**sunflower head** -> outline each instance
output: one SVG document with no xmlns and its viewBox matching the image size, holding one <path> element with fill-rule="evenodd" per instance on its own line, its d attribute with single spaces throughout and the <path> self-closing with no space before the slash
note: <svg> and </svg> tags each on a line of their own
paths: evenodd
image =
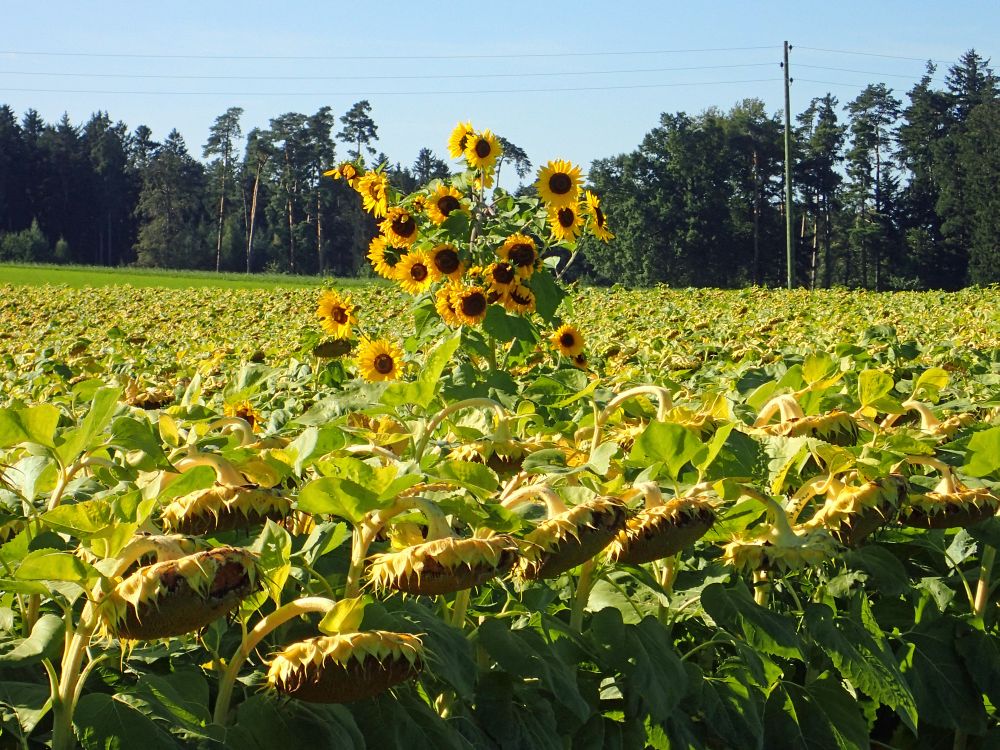
<svg viewBox="0 0 1000 750">
<path fill-rule="evenodd" d="M 388 209 L 385 219 L 381 222 L 380 227 L 386 238 L 387 244 L 399 248 L 408 248 L 416 241 L 418 226 L 415 218 L 409 209 L 401 206 L 395 206 Z"/>
<path fill-rule="evenodd" d="M 495 166 L 496 162 L 502 151 L 498 138 L 488 129 L 471 134 L 466 140 L 464 155 L 470 168 L 489 171 Z"/>
<path fill-rule="evenodd" d="M 105 598 L 102 614 L 106 631 L 119 637 L 135 640 L 150 640 L 180 635 L 198 630 L 231 611 L 245 598 L 259 588 L 261 583 L 255 556 L 245 550 L 231 547 L 222 547 L 141 567 L 118 584 Z"/>
<path fill-rule="evenodd" d="M 548 211 L 549 226 L 556 240 L 562 242 L 573 242 L 580 235 L 584 221 L 578 203 L 574 202 L 568 205 L 550 207 Z"/>
<path fill-rule="evenodd" d="M 380 235 L 371 240 L 367 256 L 377 274 L 387 279 L 394 280 L 395 276 L 394 268 L 399 262 L 402 256 L 400 251 L 389 246 L 384 236 Z"/>
<path fill-rule="evenodd" d="M 898 510 L 905 501 L 908 493 L 908 483 L 901 474 L 891 474 L 868 482 L 859 487 L 846 487 L 834 497 L 828 499 L 804 526 L 808 528 L 826 528 L 842 544 L 849 547 L 856 547 L 869 535 L 897 516 Z"/>
<path fill-rule="evenodd" d="M 520 276 L 527 278 L 533 274 L 539 259 L 534 239 L 526 235 L 518 233 L 507 237 L 503 244 L 498 251 L 499 257 L 514 267 Z"/>
<path fill-rule="evenodd" d="M 404 256 L 394 268 L 394 277 L 405 291 L 411 294 L 419 294 L 429 287 L 433 278 L 430 270 L 431 262 L 429 257 L 421 252 L 411 252 Z"/>
<path fill-rule="evenodd" d="M 437 225 L 443 224 L 446 219 L 455 211 L 464 210 L 466 207 L 462 199 L 462 194 L 453 187 L 440 184 L 428 199 L 427 206 L 428 217 Z"/>
<path fill-rule="evenodd" d="M 410 433 L 404 425 L 389 415 L 374 418 L 362 413 L 356 412 L 349 415 L 347 421 L 347 426 L 354 429 L 373 444 L 387 448 L 398 456 L 402 455 L 409 443 Z"/>
<path fill-rule="evenodd" d="M 839 410 L 835 410 L 825 414 L 807 416 L 800 418 L 793 418 L 777 423 L 766 425 L 759 429 L 766 434 L 790 437 L 814 437 L 839 446 L 854 446 L 859 438 L 859 428 L 853 417 L 847 413 Z"/>
<path fill-rule="evenodd" d="M 455 316 L 461 324 L 472 326 L 480 324 L 485 318 L 489 303 L 486 291 L 481 286 L 464 286 L 456 289 L 452 294 L 452 302 Z"/>
<path fill-rule="evenodd" d="M 416 675 L 421 670 L 422 644 L 417 636 L 381 631 L 367 631 L 316 637 L 288 645 L 272 659 L 268 673 L 268 685 L 277 691 L 301 700 L 320 703 L 344 703 L 372 697 Z"/>
<path fill-rule="evenodd" d="M 338 339 L 345 339 L 350 337 L 353 326 L 357 324 L 356 307 L 352 302 L 350 295 L 341 296 L 336 290 L 327 290 L 322 293 L 319 300 L 316 314 L 320 321 L 323 330 Z"/>
<path fill-rule="evenodd" d="M 575 204 L 579 195 L 581 180 L 581 169 L 565 160 L 552 160 L 539 170 L 538 176 L 535 185 L 539 195 L 547 205 L 557 207 Z"/>
<path fill-rule="evenodd" d="M 608 549 L 608 558 L 614 562 L 638 565 L 674 555 L 692 544 L 704 535 L 714 524 L 716 515 L 711 503 L 704 497 L 674 498 L 664 504 L 641 509 L 634 517 L 628 519 L 625 527 L 617 536 Z"/>
<path fill-rule="evenodd" d="M 243 420 L 248 423 L 253 431 L 259 431 L 262 421 L 260 414 L 249 400 L 245 400 L 235 403 L 228 403 L 224 404 L 223 409 L 224 415 L 228 417 L 235 417 Z"/>
<path fill-rule="evenodd" d="M 519 284 L 509 290 L 505 296 L 500 300 L 506 310 L 520 314 L 527 314 L 535 311 L 536 301 L 535 294 L 530 288 L 523 284 Z"/>
<path fill-rule="evenodd" d="M 363 208 L 377 218 L 385 217 L 387 209 L 388 179 L 383 173 L 373 171 L 366 173 L 358 179 L 354 187 L 362 198 Z"/>
<path fill-rule="evenodd" d="M 532 580 L 556 577 L 592 558 L 609 545 L 625 526 L 627 517 L 627 507 L 620 499 L 613 497 L 598 497 L 579 504 L 568 510 L 542 522 L 524 538 L 529 546 L 522 559 L 520 574 L 525 580 Z"/>
<path fill-rule="evenodd" d="M 566 357 L 571 358 L 581 354 L 584 348 L 584 340 L 582 335 L 574 326 L 567 324 L 563 324 L 553 332 L 550 338 L 551 345 L 561 354 Z"/>
<path fill-rule="evenodd" d="M 816 566 L 832 558 L 836 551 L 836 546 L 830 534 L 823 530 L 814 530 L 799 538 L 799 543 L 786 545 L 774 543 L 768 536 L 747 534 L 735 537 L 724 547 L 723 562 L 740 570 L 749 572 L 773 570 L 786 571 Z"/>
<path fill-rule="evenodd" d="M 362 342 L 357 357 L 357 363 L 363 378 L 369 382 L 396 380 L 400 378 L 404 369 L 403 352 L 396 344 L 384 339 Z"/>
<path fill-rule="evenodd" d="M 343 179 L 346 184 L 354 189 L 361 175 L 356 165 L 352 162 L 343 162 L 335 168 L 324 172 L 324 176 L 328 176 L 334 179 Z"/>
<path fill-rule="evenodd" d="M 995 516 L 1000 508 L 1000 500 L 985 487 L 972 489 L 960 486 L 951 492 L 930 492 L 910 495 L 907 506 L 902 509 L 899 520 L 905 526 L 930 529 L 964 528 L 978 524 Z"/>
<path fill-rule="evenodd" d="M 588 190 L 585 193 L 585 208 L 588 219 L 587 226 L 593 235 L 603 242 L 608 242 L 615 237 L 608 229 L 606 216 L 600 206 L 600 200 L 597 195 Z"/>
<path fill-rule="evenodd" d="M 475 130 L 471 122 L 459 122 L 450 135 L 448 143 L 448 151 L 450 156 L 455 159 L 461 158 L 464 154 L 470 138 L 475 134 Z"/>
<path fill-rule="evenodd" d="M 464 265 L 460 258 L 457 248 L 451 243 L 442 243 L 437 245 L 429 251 L 429 268 L 432 280 L 448 279 L 457 281 L 463 273 Z"/>
<path fill-rule="evenodd" d="M 461 287 L 453 283 L 449 283 L 441 287 L 435 294 L 435 309 L 447 326 L 457 327 L 463 324 L 459 318 L 456 311 L 456 304 L 454 300 L 454 295 Z"/>
<path fill-rule="evenodd" d="M 393 589 L 411 594 L 430 595 L 444 594 L 472 588 L 508 571 L 517 559 L 518 549 L 512 538 L 505 535 L 491 535 L 490 537 L 465 539 L 445 538 L 422 543 L 398 551 L 375 556 L 368 572 L 377 589 Z"/>
<path fill-rule="evenodd" d="M 491 290 L 496 292 L 505 293 L 516 286 L 520 281 L 520 277 L 516 268 L 511 264 L 506 261 L 500 261 L 491 264 L 484 269 L 484 277 L 486 282 Z"/>
<path fill-rule="evenodd" d="M 235 529 L 249 529 L 263 524 L 269 519 L 279 522 L 291 512 L 291 501 L 271 491 L 246 487 L 232 487 L 218 485 L 193 492 L 176 499 L 167 505 L 162 512 L 162 520 L 165 530 L 169 533 L 192 535 L 214 534 Z"/>
<path fill-rule="evenodd" d="M 159 409 L 175 400 L 175 395 L 173 391 L 163 386 L 149 385 L 143 388 L 137 379 L 129 379 L 124 390 L 121 400 L 127 404 L 145 410 Z"/>
</svg>

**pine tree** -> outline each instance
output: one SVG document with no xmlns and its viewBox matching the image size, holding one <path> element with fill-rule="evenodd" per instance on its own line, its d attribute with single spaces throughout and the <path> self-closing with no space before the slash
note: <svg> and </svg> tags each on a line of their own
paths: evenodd
<svg viewBox="0 0 1000 750">
<path fill-rule="evenodd" d="M 209 136 L 203 148 L 203 157 L 208 158 L 213 156 L 217 157 L 210 165 L 211 171 L 215 173 L 215 181 L 218 185 L 217 198 L 216 202 L 218 206 L 216 217 L 216 245 L 215 272 L 221 271 L 222 257 L 223 232 L 229 187 L 235 182 L 233 159 L 237 139 L 241 138 L 242 132 L 239 122 L 244 110 L 239 107 L 229 107 L 226 112 L 217 117 L 209 132 Z"/>
<path fill-rule="evenodd" d="M 338 140 L 355 145 L 355 149 L 349 152 L 354 160 L 360 160 L 363 146 L 373 157 L 376 152 L 370 144 L 377 139 L 377 126 L 370 115 L 372 105 L 366 100 L 361 100 L 353 105 L 340 119 L 343 127 L 337 135 Z"/>
</svg>

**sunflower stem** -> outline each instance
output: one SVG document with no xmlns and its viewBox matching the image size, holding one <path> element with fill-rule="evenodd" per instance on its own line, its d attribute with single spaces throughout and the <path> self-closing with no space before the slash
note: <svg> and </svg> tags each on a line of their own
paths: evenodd
<svg viewBox="0 0 1000 750">
<path fill-rule="evenodd" d="M 580 574 L 574 595 L 570 618 L 570 627 L 578 632 L 582 630 L 584 613 L 594 584 L 595 561 L 591 559 L 582 564 Z"/>
<path fill-rule="evenodd" d="M 461 400 L 445 407 L 434 415 L 427 424 L 415 449 L 414 461 L 419 462 L 422 457 L 430 438 L 439 425 L 450 415 L 461 410 L 471 408 L 491 408 L 495 413 L 498 425 L 506 422 L 507 414 L 502 405 L 492 399 L 479 397 Z"/>
<path fill-rule="evenodd" d="M 754 599 L 755 603 L 763 607 L 767 607 L 771 586 L 767 570 L 759 570 L 753 572 Z"/>
<path fill-rule="evenodd" d="M 245 635 L 240 646 L 233 656 L 219 684 L 219 692 L 213 716 L 213 724 L 225 725 L 229 710 L 234 685 L 243 664 L 262 639 L 278 627 L 290 620 L 305 613 L 316 612 L 326 613 L 333 609 L 335 602 L 329 599 L 318 597 L 304 597 L 284 605 L 260 620 L 254 628 Z"/>
<path fill-rule="evenodd" d="M 467 611 L 471 596 L 471 589 L 465 589 L 460 591 L 456 594 L 451 613 L 451 624 L 456 628 L 464 630 L 465 620 Z"/>
<path fill-rule="evenodd" d="M 995 547 L 988 545 L 984 547 L 981 559 L 979 580 L 978 582 L 974 602 L 974 615 L 981 619 L 984 615 L 989 599 L 991 576 L 995 561 L 996 551 Z"/>
<path fill-rule="evenodd" d="M 548 486 L 541 484 L 536 484 L 523 487 L 510 494 L 501 502 L 502 506 L 508 509 L 512 509 L 531 501 L 540 499 L 545 505 L 549 519 L 569 510 L 560 497 Z"/>
</svg>

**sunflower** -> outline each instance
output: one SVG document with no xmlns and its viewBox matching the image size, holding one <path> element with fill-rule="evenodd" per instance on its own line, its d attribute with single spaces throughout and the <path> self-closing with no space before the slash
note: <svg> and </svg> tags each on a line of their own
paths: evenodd
<svg viewBox="0 0 1000 750">
<path fill-rule="evenodd" d="M 456 188 L 443 185 L 438 186 L 430 198 L 427 205 L 428 216 L 434 223 L 439 225 L 443 223 L 453 211 L 462 210 L 464 207 L 461 201 L 462 195 Z"/>
<path fill-rule="evenodd" d="M 344 162 L 335 168 L 327 171 L 322 174 L 328 176 L 334 179 L 343 179 L 348 186 L 354 189 L 361 176 L 355 164 L 351 162 Z"/>
<path fill-rule="evenodd" d="M 533 239 L 526 235 L 516 233 L 508 237 L 498 251 L 498 255 L 505 261 L 516 267 L 519 275 L 526 278 L 532 275 L 538 260 L 538 253 Z"/>
<path fill-rule="evenodd" d="M 357 180 L 354 188 L 362 197 L 364 210 L 370 212 L 377 218 L 385 217 L 387 209 L 387 196 L 388 180 L 384 174 L 377 172 L 368 172 Z"/>
<path fill-rule="evenodd" d="M 365 341 L 360 348 L 357 359 L 357 363 L 363 378 L 367 381 L 372 382 L 399 379 L 403 369 L 403 351 L 394 343 L 384 339 L 372 341 Z"/>
<path fill-rule="evenodd" d="M 558 241 L 570 242 L 574 241 L 580 233 L 583 223 L 583 217 L 577 204 L 572 204 L 567 206 L 550 208 L 548 212 L 550 226 L 554 235 Z"/>
<path fill-rule="evenodd" d="M 390 245 L 399 248 L 407 248 L 413 244 L 417 236 L 417 224 L 411 212 L 405 208 L 398 206 L 387 209 L 386 218 L 381 222 L 380 227 Z"/>
<path fill-rule="evenodd" d="M 451 157 L 457 159 L 463 155 L 469 139 L 473 136 L 475 132 L 471 122 L 460 123 L 454 129 L 449 137 L 448 146 L 448 150 Z"/>
<path fill-rule="evenodd" d="M 376 273 L 386 279 L 394 280 L 394 269 L 400 259 L 398 252 L 389 247 L 385 237 L 380 235 L 376 237 L 370 242 L 369 247 L 368 257 Z"/>
<path fill-rule="evenodd" d="M 481 169 L 488 172 L 495 164 L 502 151 L 498 138 L 488 129 L 479 133 L 475 133 L 467 138 L 464 154 L 471 169 Z"/>
<path fill-rule="evenodd" d="M 506 261 L 501 261 L 489 265 L 485 270 L 484 274 L 486 281 L 489 285 L 491 290 L 496 292 L 505 293 L 516 286 L 519 282 L 517 270 L 512 264 Z"/>
<path fill-rule="evenodd" d="M 574 327 L 568 324 L 563 324 L 554 332 L 550 338 L 553 347 L 559 351 L 563 356 L 572 358 L 580 354 L 584 348 L 584 342 L 582 334 Z"/>
<path fill-rule="evenodd" d="M 607 228 L 607 220 L 605 215 L 600 206 L 600 200 L 597 195 L 588 190 L 585 193 L 585 210 L 589 218 L 587 225 L 591 233 L 603 242 L 608 242 L 615 237 Z"/>
<path fill-rule="evenodd" d="M 538 192 L 544 202 L 551 207 L 560 207 L 573 205 L 576 201 L 580 191 L 581 171 L 579 167 L 563 160 L 553 160 L 539 170 L 538 177 L 535 185 Z"/>
<path fill-rule="evenodd" d="M 453 297 L 456 290 L 455 286 L 449 284 L 441 288 L 436 292 L 435 299 L 435 308 L 439 315 L 446 324 L 453 327 L 459 326 L 463 322 L 457 317 L 456 307 Z"/>
<path fill-rule="evenodd" d="M 427 199 L 424 195 L 417 195 L 410 198 L 409 206 L 412 212 L 418 214 L 425 211 Z"/>
<path fill-rule="evenodd" d="M 519 284 L 508 292 L 501 301 L 507 311 L 523 314 L 533 312 L 535 309 L 536 300 L 534 292 L 528 287 L 523 284 Z"/>
<path fill-rule="evenodd" d="M 254 407 L 250 401 L 246 400 L 236 403 L 225 403 L 223 409 L 225 416 L 230 417 L 236 417 L 242 419 L 248 423 L 253 431 L 259 431 L 262 421 L 260 413 Z"/>
<path fill-rule="evenodd" d="M 590 371 L 589 362 L 586 352 L 582 352 L 570 358 L 572 363 L 578 369 Z"/>
<path fill-rule="evenodd" d="M 463 270 L 463 264 L 454 245 L 446 242 L 435 246 L 429 253 L 430 257 L 429 269 L 433 281 L 445 278 L 456 280 L 461 277 Z"/>
<path fill-rule="evenodd" d="M 432 280 L 430 269 L 430 260 L 424 252 L 413 252 L 404 256 L 394 268 L 394 277 L 405 291 L 411 294 L 418 294 L 424 291 L 430 284 Z"/>
<path fill-rule="evenodd" d="M 327 290 L 320 296 L 316 314 L 320 320 L 323 330 L 336 338 L 350 338 L 352 327 L 358 322 L 355 312 L 356 307 L 352 302 L 349 295 L 342 297 L 336 290 Z"/>
<path fill-rule="evenodd" d="M 478 286 L 461 287 L 452 293 L 452 299 L 455 315 L 462 325 L 478 325 L 484 319 L 489 305 L 487 295 L 484 289 Z"/>
</svg>

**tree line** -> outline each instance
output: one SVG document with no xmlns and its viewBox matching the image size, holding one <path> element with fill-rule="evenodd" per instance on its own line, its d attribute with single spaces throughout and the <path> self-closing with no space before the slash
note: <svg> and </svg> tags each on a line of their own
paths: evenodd
<svg viewBox="0 0 1000 750">
<path fill-rule="evenodd" d="M 144 124 L 132 129 L 99 111 L 80 127 L 64 116 L 52 125 L 31 109 L 19 120 L 9 106 L 0 106 L 0 260 L 353 275 L 366 272 L 365 252 L 376 227 L 348 186 L 321 175 L 339 160 L 365 158 L 369 164 L 386 164 L 390 182 L 405 191 L 451 172 L 449 164 L 424 147 L 412 165 L 404 166 L 377 150 L 378 128 L 364 99 L 338 118 L 328 106 L 312 114 L 285 113 L 243 135 L 240 108 L 232 107 L 215 119 L 197 160 L 176 130 L 158 143 Z M 844 106 L 831 93 L 813 100 L 796 117 L 792 135 L 796 280 L 803 286 L 884 289 L 957 288 L 1000 281 L 1000 89 L 988 62 L 971 49 L 936 84 L 933 64 L 902 100 L 885 84 L 872 84 Z M 610 245 L 587 244 L 571 272 L 590 282 L 687 286 L 781 285 L 785 278 L 782 114 L 768 113 L 762 101 L 748 98 L 726 112 L 713 108 L 696 115 L 665 113 L 634 152 L 594 161 L 588 179 L 603 198 L 615 238 Z M 506 160 L 530 193 L 531 160 L 521 148 L 502 138 Z"/>
</svg>

